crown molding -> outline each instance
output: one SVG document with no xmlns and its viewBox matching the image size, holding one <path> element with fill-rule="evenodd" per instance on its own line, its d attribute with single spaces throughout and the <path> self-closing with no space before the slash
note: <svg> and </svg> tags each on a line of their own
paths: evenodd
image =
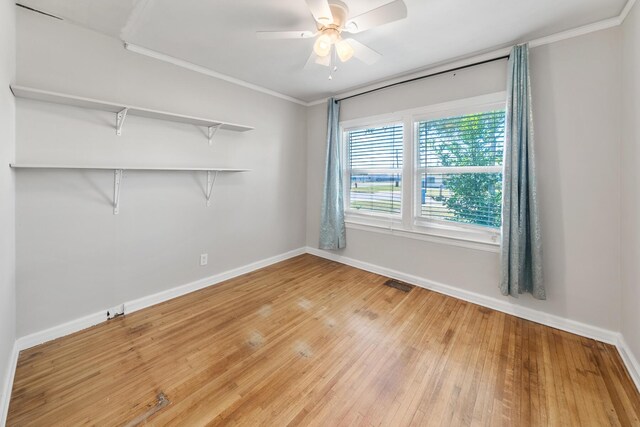
<svg viewBox="0 0 640 427">
<path fill-rule="evenodd" d="M 327 97 L 308 102 L 223 74 L 214 71 L 208 68 L 201 66 L 148 49 L 125 42 L 125 46 L 128 50 L 152 57 L 182 67 L 264 93 L 308 107 L 316 106 L 327 102 Z M 366 91 L 397 82 L 447 70 L 447 69 L 460 67 L 507 54 L 511 50 L 511 45 L 485 53 L 443 63 L 416 71 L 408 74 L 404 74 L 334 95 L 336 97 L 341 98 L 356 94 L 361 91 Z M 634 6 L 636 0 L 628 0 L 619 16 L 603 20 L 528 41 L 530 47 L 538 47 L 585 35 L 618 26 L 622 24 Z"/>
<path fill-rule="evenodd" d="M 132 52 L 140 54 L 228 82 L 298 104 L 303 106 L 310 107 L 325 103 L 328 99 L 327 97 L 308 102 L 225 74 L 220 73 L 206 67 L 202 66 L 124 41 L 125 48 Z M 405 74 L 400 75 L 371 84 L 333 95 L 342 98 L 366 90 L 375 89 L 388 84 L 448 69 L 462 66 L 503 55 L 510 51 L 511 46 L 495 49 L 489 52 L 452 60 Z M 581 36 L 621 25 L 632 10 L 637 0 L 628 0 L 618 16 L 532 40 L 528 41 L 530 47 L 537 47 Z M 135 24 L 135 19 L 131 19 L 131 26 Z"/>
<path fill-rule="evenodd" d="M 579 27 L 532 40 L 528 42 L 530 47 L 538 47 L 559 42 L 603 30 L 621 25 L 620 16 L 596 22 Z"/>
<path fill-rule="evenodd" d="M 238 85 L 255 91 L 263 93 L 308 107 L 308 102 L 271 90 L 261 86 L 257 85 L 220 73 L 214 71 L 208 68 L 180 59 L 146 48 L 124 41 L 124 48 L 135 53 L 143 55 L 187 69 L 199 73 Z"/>
<path fill-rule="evenodd" d="M 123 28 L 121 29 L 120 36 L 120 40 L 126 40 L 130 39 L 138 27 L 138 24 L 144 13 L 149 6 L 151 0 L 140 0 L 136 1 Z"/>
<path fill-rule="evenodd" d="M 635 4 L 636 0 L 628 0 L 619 17 L 618 18 L 621 24 L 623 23 L 631 11 L 633 7 Z"/>
<path fill-rule="evenodd" d="M 448 69 L 460 67 L 474 63 L 502 56 L 509 53 L 511 46 L 499 48 L 492 51 L 442 63 L 407 74 L 400 75 L 371 84 L 333 95 L 338 98 L 342 98 L 354 95 L 360 92 L 376 89 L 391 84 L 406 80 L 425 76 L 426 75 L 440 72 Z M 617 17 L 610 18 L 550 35 L 528 41 L 530 47 L 538 47 L 559 42 L 591 33 L 619 26 L 623 23 L 635 4 L 636 0 L 628 0 L 621 12 Z M 313 106 L 326 103 L 329 98 L 322 98 L 307 103 L 307 106 Z"/>
</svg>

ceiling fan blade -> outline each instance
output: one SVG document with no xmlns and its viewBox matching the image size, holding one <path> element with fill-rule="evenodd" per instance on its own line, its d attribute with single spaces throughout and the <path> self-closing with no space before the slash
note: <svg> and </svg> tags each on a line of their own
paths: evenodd
<svg viewBox="0 0 640 427">
<path fill-rule="evenodd" d="M 304 68 L 307 69 L 311 68 L 315 64 L 330 67 L 331 63 L 330 55 L 323 57 L 318 56 L 314 51 L 312 51 L 310 56 L 307 61 Z"/>
<path fill-rule="evenodd" d="M 258 39 L 270 40 L 277 39 L 299 39 L 310 38 L 314 37 L 316 33 L 309 31 L 257 31 L 256 35 Z"/>
<path fill-rule="evenodd" d="M 348 43 L 352 46 L 354 50 L 354 54 L 353 56 L 368 65 L 371 65 L 379 60 L 383 56 L 365 45 L 354 39 L 345 39 L 344 41 Z"/>
<path fill-rule="evenodd" d="M 327 25 L 333 22 L 333 16 L 327 0 L 305 0 L 315 20 L 319 23 L 323 25 Z"/>
<path fill-rule="evenodd" d="M 345 31 L 352 33 L 358 33 L 389 23 L 407 18 L 407 9 L 403 0 L 395 0 L 389 3 L 350 19 L 345 27 Z"/>
</svg>

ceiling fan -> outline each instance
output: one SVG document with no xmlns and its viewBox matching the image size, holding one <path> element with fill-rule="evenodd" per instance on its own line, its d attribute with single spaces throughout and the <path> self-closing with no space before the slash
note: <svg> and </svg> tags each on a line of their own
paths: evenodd
<svg viewBox="0 0 640 427">
<path fill-rule="evenodd" d="M 303 39 L 317 37 L 306 67 L 314 63 L 330 67 L 332 72 L 336 70 L 336 57 L 343 63 L 354 57 L 369 65 L 374 63 L 381 57 L 379 53 L 352 38 L 342 38 L 343 33 L 356 34 L 389 23 L 403 19 L 407 17 L 407 9 L 403 0 L 394 0 L 386 4 L 354 17 L 349 17 L 349 10 L 346 4 L 338 0 L 305 0 L 316 22 L 316 31 L 257 31 L 257 37 L 261 39 Z M 330 72 L 329 79 L 333 78 Z"/>
</svg>

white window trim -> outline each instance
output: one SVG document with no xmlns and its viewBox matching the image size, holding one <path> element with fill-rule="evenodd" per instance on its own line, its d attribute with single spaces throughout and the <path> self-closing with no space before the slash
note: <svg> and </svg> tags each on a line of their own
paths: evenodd
<svg viewBox="0 0 640 427">
<path fill-rule="evenodd" d="M 355 121 L 346 128 L 343 123 L 340 124 L 341 150 L 341 155 L 343 160 L 343 195 L 345 210 L 345 215 L 356 217 L 375 217 L 388 220 L 394 220 L 402 217 L 404 210 L 403 202 L 400 203 L 400 214 L 387 214 L 380 212 L 368 212 L 350 208 L 351 204 L 350 196 L 351 194 L 350 188 L 352 172 L 360 173 L 379 174 L 400 174 L 403 181 L 404 179 L 404 151 L 406 147 L 404 143 L 404 137 L 406 137 L 406 124 L 401 120 L 396 119 L 392 116 L 380 116 L 378 121 L 373 123 L 368 121 Z M 344 136 L 350 131 L 363 129 L 372 127 L 395 126 L 403 124 L 403 130 L 405 134 L 403 137 L 403 168 L 390 168 L 378 169 L 374 168 L 360 169 L 349 169 L 347 160 L 348 156 L 347 144 L 344 140 Z"/>
<path fill-rule="evenodd" d="M 350 209 L 350 183 L 351 175 L 346 161 L 347 157 L 346 143 L 343 137 L 341 143 L 343 160 L 345 213 L 345 221 L 348 228 L 375 232 L 493 252 L 500 252 L 500 229 L 442 221 L 428 220 L 419 216 L 420 202 L 420 189 L 417 184 L 420 175 L 424 169 L 419 167 L 417 159 L 418 148 L 417 122 L 505 108 L 506 100 L 506 91 L 495 93 L 376 116 L 344 121 L 340 123 L 340 134 L 342 138 L 349 130 L 403 123 L 404 129 L 402 184 L 402 199 L 400 215 L 362 212 Z"/>
</svg>

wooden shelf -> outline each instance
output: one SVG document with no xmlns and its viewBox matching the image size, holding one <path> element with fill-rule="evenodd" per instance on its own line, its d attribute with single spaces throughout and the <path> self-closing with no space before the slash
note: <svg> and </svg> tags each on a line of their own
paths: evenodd
<svg viewBox="0 0 640 427">
<path fill-rule="evenodd" d="M 122 186 L 123 174 L 124 171 L 191 171 L 206 172 L 207 182 L 205 192 L 207 207 L 211 205 L 211 195 L 218 173 L 229 173 L 248 172 L 248 169 L 238 169 L 207 167 L 166 167 L 144 166 L 89 166 L 67 165 L 43 164 L 20 164 L 10 163 L 9 167 L 19 169 L 52 169 L 75 170 L 112 170 L 114 173 L 114 184 L 113 211 L 114 215 L 118 214 L 120 209 L 120 194 Z"/>
<path fill-rule="evenodd" d="M 238 132 L 252 131 L 254 127 L 210 119 L 185 115 L 140 107 L 136 106 L 116 103 L 71 95 L 15 85 L 11 85 L 11 90 L 16 97 L 48 102 L 84 108 L 110 112 L 116 114 L 116 129 L 117 135 L 120 135 L 123 122 L 127 115 L 131 115 L 176 122 L 185 123 L 209 128 L 209 143 L 217 130 L 220 129 Z"/>
</svg>

